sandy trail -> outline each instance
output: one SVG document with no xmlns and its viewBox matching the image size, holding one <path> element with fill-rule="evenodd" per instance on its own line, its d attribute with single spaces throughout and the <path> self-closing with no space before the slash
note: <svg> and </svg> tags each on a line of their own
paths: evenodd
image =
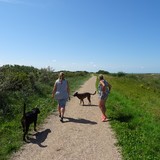
<svg viewBox="0 0 160 160">
<path fill-rule="evenodd" d="M 48 117 L 45 124 L 44 124 L 38 128 L 38 132 L 35 136 L 31 136 L 31 143 L 25 144 L 22 149 L 13 155 L 12 160 L 120 160 L 122 159 L 117 147 L 115 146 L 116 140 L 114 135 L 108 122 L 101 122 L 101 113 L 98 107 L 98 94 L 91 96 L 92 105 L 87 105 L 83 106 L 79 105 L 79 99 L 76 97 L 71 97 L 71 101 L 67 102 L 64 124 L 60 122 L 57 112 Z M 87 91 L 93 93 L 96 89 L 95 85 L 96 79 L 95 75 L 87 81 L 81 87 L 77 92 L 82 92 Z M 85 104 L 89 104 L 86 98 L 85 100 Z"/>
</svg>

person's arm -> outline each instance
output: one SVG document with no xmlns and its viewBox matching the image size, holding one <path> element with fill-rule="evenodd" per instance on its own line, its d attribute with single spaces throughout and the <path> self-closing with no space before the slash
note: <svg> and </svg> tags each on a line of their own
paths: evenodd
<svg viewBox="0 0 160 160">
<path fill-rule="evenodd" d="M 54 97 L 57 87 L 56 83 L 55 82 L 52 92 L 52 96 L 54 99 Z"/>
<path fill-rule="evenodd" d="M 68 97 L 70 101 L 70 90 L 68 80 L 67 83 L 67 87 Z"/>
<path fill-rule="evenodd" d="M 104 83 L 101 79 L 100 84 L 102 87 L 102 91 L 105 92 L 106 90 L 106 88 Z"/>
<path fill-rule="evenodd" d="M 107 81 L 108 85 L 109 86 L 106 86 L 104 82 L 102 81 L 100 81 L 100 83 L 102 87 L 102 91 L 105 92 L 106 92 L 106 87 L 108 87 L 108 88 L 110 92 L 112 87 Z"/>
</svg>

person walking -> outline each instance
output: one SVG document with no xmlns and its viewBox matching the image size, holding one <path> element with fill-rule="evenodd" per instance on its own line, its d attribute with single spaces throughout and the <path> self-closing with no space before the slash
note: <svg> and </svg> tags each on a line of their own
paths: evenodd
<svg viewBox="0 0 160 160">
<path fill-rule="evenodd" d="M 108 80 L 105 80 L 103 75 L 101 75 L 103 74 L 99 75 L 99 83 L 98 87 L 99 97 L 99 107 L 102 113 L 102 118 L 101 116 L 102 122 L 107 121 L 106 111 L 106 107 L 105 104 L 109 94 L 111 90 L 111 86 L 112 87 L 107 81 Z"/>
<path fill-rule="evenodd" d="M 59 77 L 55 82 L 52 93 L 52 97 L 56 99 L 58 103 L 58 110 L 61 123 L 62 121 L 63 123 L 63 121 L 65 110 L 66 103 L 69 98 L 70 92 L 68 81 L 64 78 L 64 74 L 65 73 L 61 72 L 59 73 Z"/>
</svg>

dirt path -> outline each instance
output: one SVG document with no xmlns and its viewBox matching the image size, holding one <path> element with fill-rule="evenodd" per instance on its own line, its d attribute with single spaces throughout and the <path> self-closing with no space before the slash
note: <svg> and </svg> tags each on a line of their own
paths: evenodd
<svg viewBox="0 0 160 160">
<path fill-rule="evenodd" d="M 42 127 L 38 128 L 39 133 L 31 137 L 31 143 L 24 145 L 20 151 L 13 156 L 12 160 L 120 160 L 121 156 L 118 151 L 114 144 L 116 143 L 114 136 L 110 127 L 109 122 L 101 122 L 101 113 L 98 107 L 98 94 L 91 96 L 92 105 L 88 106 L 83 106 L 79 105 L 79 99 L 76 97 L 72 97 L 70 101 L 67 103 L 64 124 L 59 121 L 58 113 L 54 113 L 45 121 L 47 121 Z M 95 87 L 96 77 L 94 76 L 88 80 L 79 90 L 79 92 L 87 91 L 93 93 L 96 89 Z M 86 98 L 85 100 L 85 104 L 89 104 Z"/>
</svg>

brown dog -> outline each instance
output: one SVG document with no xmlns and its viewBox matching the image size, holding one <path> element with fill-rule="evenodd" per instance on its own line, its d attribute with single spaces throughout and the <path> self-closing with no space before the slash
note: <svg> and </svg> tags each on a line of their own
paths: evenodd
<svg viewBox="0 0 160 160">
<path fill-rule="evenodd" d="M 37 131 L 36 128 L 38 113 L 39 115 L 40 111 L 38 108 L 33 108 L 32 111 L 25 113 L 26 104 L 24 102 L 23 118 L 22 116 L 21 122 L 23 129 L 24 134 L 23 135 L 23 140 L 26 141 L 26 136 L 28 133 L 29 127 L 33 122 L 34 124 L 34 131 Z"/>
<path fill-rule="evenodd" d="M 74 96 L 75 98 L 75 96 L 79 98 L 80 100 L 80 105 L 83 101 L 83 106 L 84 104 L 84 100 L 82 99 L 87 98 L 89 102 L 90 105 L 91 103 L 91 95 L 95 95 L 96 94 L 96 90 L 94 93 L 84 92 L 86 93 L 77 93 L 79 92 L 74 93 L 73 97 Z"/>
</svg>

